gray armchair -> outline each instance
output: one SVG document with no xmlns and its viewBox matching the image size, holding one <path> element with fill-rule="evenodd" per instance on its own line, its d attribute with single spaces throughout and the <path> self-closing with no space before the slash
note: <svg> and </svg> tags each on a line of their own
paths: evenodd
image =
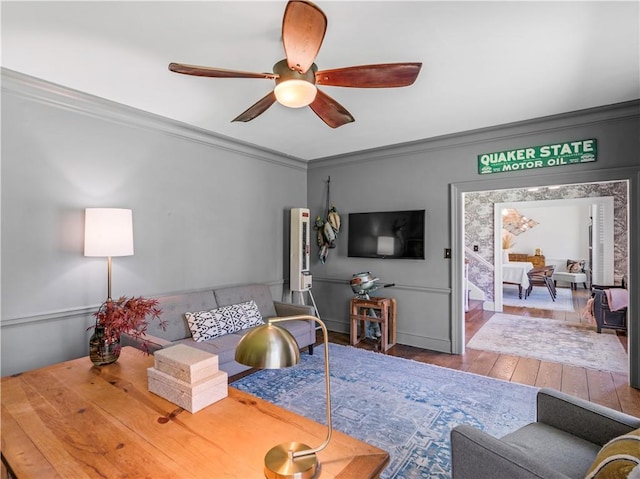
<svg viewBox="0 0 640 479">
<path fill-rule="evenodd" d="M 537 395 L 537 421 L 527 425 L 499 439 L 467 425 L 456 426 L 451 433 L 451 447 L 452 479 L 559 479 L 584 478 L 601 448 L 611 439 L 640 428 L 640 419 L 551 389 L 542 388 Z"/>
</svg>

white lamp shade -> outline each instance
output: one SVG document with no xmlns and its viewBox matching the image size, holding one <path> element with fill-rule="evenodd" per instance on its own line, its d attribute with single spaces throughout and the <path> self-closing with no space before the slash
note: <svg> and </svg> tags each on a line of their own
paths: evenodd
<svg viewBox="0 0 640 479">
<path fill-rule="evenodd" d="M 110 208 L 87 208 L 85 211 L 85 232 L 84 255 L 87 256 L 104 257 L 115 256 L 128 256 L 134 254 L 132 218 L 132 210 L 128 209 Z"/>
</svg>

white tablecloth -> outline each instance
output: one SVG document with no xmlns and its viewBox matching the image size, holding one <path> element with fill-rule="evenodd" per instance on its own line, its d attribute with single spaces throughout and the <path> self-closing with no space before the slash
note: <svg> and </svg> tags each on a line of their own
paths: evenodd
<svg viewBox="0 0 640 479">
<path fill-rule="evenodd" d="M 519 284 L 525 289 L 529 287 L 529 280 L 527 274 L 534 266 L 531 262 L 511 262 L 502 264 L 502 281 L 505 282 Z"/>
</svg>

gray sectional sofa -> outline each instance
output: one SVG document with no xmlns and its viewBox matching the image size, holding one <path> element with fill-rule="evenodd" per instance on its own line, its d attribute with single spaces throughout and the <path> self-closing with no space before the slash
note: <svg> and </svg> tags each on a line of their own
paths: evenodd
<svg viewBox="0 0 640 479">
<path fill-rule="evenodd" d="M 198 291 L 181 294 L 156 297 L 159 301 L 158 305 L 162 310 L 161 319 L 167 322 L 166 331 L 160 328 L 157 321 L 150 322 L 146 334 L 143 338 L 147 343 L 150 352 L 173 345 L 184 344 L 218 355 L 219 368 L 231 377 L 250 368 L 238 363 L 234 360 L 236 346 L 244 334 L 252 329 L 247 329 L 200 342 L 194 341 L 185 316 L 186 312 L 207 311 L 252 300 L 256 303 L 265 323 L 269 317 L 279 316 L 310 315 L 315 314 L 312 306 L 294 304 L 274 301 L 269 286 L 264 284 L 245 285 Z M 295 320 L 278 324 L 291 332 L 301 349 L 308 346 L 309 354 L 313 354 L 313 345 L 316 341 L 315 322 L 303 320 Z M 121 345 L 142 348 L 142 342 L 128 335 L 122 335 Z"/>
</svg>

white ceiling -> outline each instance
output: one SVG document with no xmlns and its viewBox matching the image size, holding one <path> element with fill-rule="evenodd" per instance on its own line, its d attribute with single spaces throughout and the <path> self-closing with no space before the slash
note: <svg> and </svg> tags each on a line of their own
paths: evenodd
<svg viewBox="0 0 640 479">
<path fill-rule="evenodd" d="M 273 88 L 271 79 L 219 79 L 185 76 L 168 71 L 167 64 L 177 62 L 256 72 L 272 71 L 272 65 L 284 57 L 279 34 L 286 1 L 242 1 L 42 2 L 2 0 L 2 66 L 4 67 L 305 160 L 314 159 L 625 101 L 640 98 L 639 1 L 610 2 L 436 1 L 317 1 L 328 18 L 328 29 L 316 62 L 320 70 L 363 64 L 417 61 L 424 63 L 417 81 L 410 87 L 391 89 L 363 89 L 320 87 L 350 111 L 357 121 L 334 130 L 326 126 L 309 108 L 289 109 L 277 104 L 249 123 L 229 122 Z"/>
</svg>

